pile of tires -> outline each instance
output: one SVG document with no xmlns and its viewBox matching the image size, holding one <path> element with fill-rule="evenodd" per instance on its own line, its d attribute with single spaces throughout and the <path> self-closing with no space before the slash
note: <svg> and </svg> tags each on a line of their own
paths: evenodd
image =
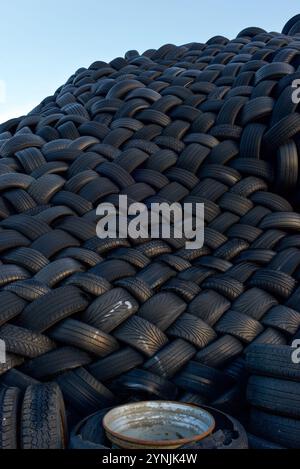
<svg viewBox="0 0 300 469">
<path fill-rule="evenodd" d="M 248 383 L 247 392 L 247 398 L 251 408 L 249 431 L 249 440 L 252 448 L 266 449 L 300 448 L 300 368 L 299 363 L 292 362 L 295 349 L 289 346 L 254 345 L 247 354 L 246 360 L 248 369 L 251 376 Z"/>
<path fill-rule="evenodd" d="M 214 407 L 244 419 L 248 372 L 245 363 L 245 354 L 254 344 L 287 345 L 300 328 L 300 250 L 299 177 L 300 113 L 292 95 L 300 64 L 299 17 L 291 20 L 281 33 L 269 33 L 259 28 L 246 28 L 233 41 L 217 35 L 204 43 L 190 43 L 179 47 L 169 44 L 142 54 L 132 50 L 108 63 L 97 61 L 88 68 L 81 68 L 62 86 L 27 115 L 10 120 L 0 126 L 0 339 L 6 343 L 6 362 L 0 365 L 0 384 L 24 391 L 27 387 L 48 382 L 57 383 L 64 397 L 70 425 L 97 411 L 133 399 L 176 399 Z M 205 242 L 202 249 L 186 249 L 185 239 L 137 239 L 133 238 L 99 239 L 96 234 L 98 203 L 118 204 L 118 195 L 127 195 L 129 202 L 205 203 Z"/>
</svg>

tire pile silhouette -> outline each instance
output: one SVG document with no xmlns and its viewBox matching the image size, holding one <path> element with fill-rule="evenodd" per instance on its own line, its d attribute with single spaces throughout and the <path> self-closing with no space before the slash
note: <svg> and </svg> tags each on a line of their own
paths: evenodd
<svg viewBox="0 0 300 469">
<path fill-rule="evenodd" d="M 100 409 L 133 399 L 175 399 L 214 406 L 238 417 L 244 406 L 248 373 L 244 357 L 256 344 L 289 345 L 300 328 L 300 236 L 299 191 L 300 113 L 293 97 L 295 80 L 300 78 L 300 15 L 288 22 L 280 34 L 252 27 L 244 30 L 233 41 L 217 35 L 204 43 L 190 43 L 179 47 L 169 44 L 140 54 L 132 50 L 108 63 L 97 61 L 87 68 L 81 68 L 62 86 L 26 116 L 12 119 L 0 126 L 0 337 L 7 345 L 7 362 L 0 366 L 1 389 L 17 388 L 21 394 L 43 382 L 57 383 L 64 397 L 68 418 L 72 424 Z M 99 239 L 96 235 L 96 207 L 103 202 L 117 203 L 119 194 L 127 195 L 130 202 L 201 202 L 205 204 L 205 243 L 202 249 L 186 250 L 184 239 Z M 11 391 L 1 402 L 17 397 L 18 391 Z"/>
</svg>

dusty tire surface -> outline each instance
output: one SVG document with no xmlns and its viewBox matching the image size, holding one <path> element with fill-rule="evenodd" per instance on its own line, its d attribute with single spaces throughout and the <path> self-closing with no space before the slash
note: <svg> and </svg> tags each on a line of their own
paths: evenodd
<svg viewBox="0 0 300 469">
<path fill-rule="evenodd" d="M 21 449 L 62 449 L 66 447 L 67 441 L 67 437 L 66 420 L 64 404 L 61 392 L 58 386 L 54 383 L 31 385 L 26 390 L 22 406 L 21 423 L 20 431 L 21 435 Z"/>
<path fill-rule="evenodd" d="M 253 344 L 246 355 L 246 362 L 248 370 L 253 374 L 258 374 L 264 376 L 271 376 L 278 378 L 300 382 L 300 372 L 299 365 L 292 362 L 292 353 L 296 350 L 290 346 L 280 345 L 275 345 Z"/>
<path fill-rule="evenodd" d="M 19 429 L 18 415 L 20 403 L 20 391 L 16 388 L 10 387 L 0 389 L 0 449 L 18 449 L 18 427 Z"/>
</svg>

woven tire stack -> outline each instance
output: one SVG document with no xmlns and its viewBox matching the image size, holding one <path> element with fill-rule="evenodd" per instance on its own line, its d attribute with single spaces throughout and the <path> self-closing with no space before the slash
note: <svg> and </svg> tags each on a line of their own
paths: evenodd
<svg viewBox="0 0 300 469">
<path fill-rule="evenodd" d="M 300 368 L 299 363 L 293 363 L 292 356 L 294 349 L 289 346 L 267 346 L 262 344 L 253 346 L 252 350 L 247 355 L 247 366 L 251 375 L 247 389 L 247 398 L 252 407 L 250 418 L 250 429 L 254 434 L 249 435 L 250 444 L 253 448 L 268 449 L 299 448 L 300 434 Z"/>
<path fill-rule="evenodd" d="M 259 28 L 244 29 L 234 41 L 217 35 L 205 43 L 191 43 L 179 47 L 169 44 L 142 54 L 132 50 L 108 63 L 95 61 L 88 69 L 81 68 L 61 87 L 26 116 L 10 120 L 0 126 L 0 338 L 6 342 L 7 360 L 0 368 L 2 389 L 17 388 L 22 394 L 44 382 L 56 383 L 62 392 L 70 425 L 100 409 L 133 399 L 160 398 L 212 405 L 238 416 L 243 412 L 248 371 L 245 365 L 245 354 L 256 344 L 281 345 L 290 344 L 300 327 L 300 235 L 298 154 L 300 150 L 300 113 L 292 98 L 294 80 L 300 78 L 300 15 L 288 22 L 282 33 L 269 33 Z M 205 203 L 205 243 L 202 249 L 186 250 L 184 239 L 99 239 L 96 235 L 96 207 L 103 202 L 117 204 L 120 193 L 148 206 L 153 202 Z"/>
</svg>

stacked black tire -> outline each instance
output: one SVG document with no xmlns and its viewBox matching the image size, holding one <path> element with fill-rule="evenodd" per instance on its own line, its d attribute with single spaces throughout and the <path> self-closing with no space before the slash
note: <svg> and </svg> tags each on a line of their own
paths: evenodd
<svg viewBox="0 0 300 469">
<path fill-rule="evenodd" d="M 2 386 L 0 390 L 0 449 L 62 449 L 67 447 L 68 441 L 65 408 L 61 392 L 57 384 L 53 383 L 37 384 L 28 386 L 24 394 L 18 388 Z"/>
<path fill-rule="evenodd" d="M 0 366 L 1 384 L 20 389 L 42 382 L 57 382 L 62 391 L 71 423 L 100 409 L 132 399 L 158 398 L 210 404 L 239 415 L 243 406 L 247 373 L 244 353 L 255 343 L 283 345 L 289 343 L 300 327 L 300 254 L 299 183 L 300 116 L 298 106 L 292 98 L 294 80 L 299 78 L 300 53 L 299 22 L 297 18 L 290 21 L 281 34 L 248 27 L 233 40 L 217 36 L 204 43 L 192 43 L 178 47 L 170 44 L 142 53 L 131 51 L 109 63 L 95 62 L 87 69 L 81 68 L 61 87 L 27 115 L 0 125 L 0 338 L 7 343 L 7 362 Z M 99 239 L 96 235 L 96 207 L 103 202 L 118 204 L 118 194 L 128 195 L 129 202 L 205 202 L 205 244 L 202 249 L 187 250 L 184 239 Z"/>
<path fill-rule="evenodd" d="M 251 405 L 250 430 L 254 434 L 249 436 L 250 443 L 253 448 L 300 448 L 300 360 L 296 361 L 295 348 L 288 346 L 255 345 L 247 354 L 247 366 L 251 376 L 248 383 L 247 392 L 248 401 Z"/>
</svg>

